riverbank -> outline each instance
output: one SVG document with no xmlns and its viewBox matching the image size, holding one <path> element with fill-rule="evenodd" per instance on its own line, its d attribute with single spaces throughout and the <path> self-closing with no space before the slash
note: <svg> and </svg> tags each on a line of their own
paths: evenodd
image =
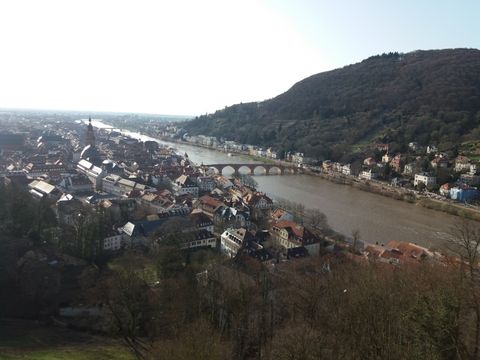
<svg viewBox="0 0 480 360">
<path fill-rule="evenodd" d="M 437 200 L 428 198 L 423 198 L 419 200 L 418 199 L 417 204 L 426 208 L 444 212 L 453 215 L 476 221 L 480 221 L 480 211 L 474 209 L 470 209 L 463 206 L 452 203 Z"/>
<path fill-rule="evenodd" d="M 480 221 L 480 211 L 447 201 L 437 200 L 423 196 L 412 190 L 392 186 L 386 183 L 375 180 L 363 180 L 355 177 L 333 172 L 315 172 L 311 170 L 302 168 L 302 172 L 306 175 L 315 176 L 334 183 L 349 186 L 359 190 L 376 194 L 386 197 L 420 206 L 424 208 L 441 212 L 451 215 L 462 217 L 476 221 Z M 294 164 L 279 160 L 270 159 L 251 155 L 246 152 L 230 151 L 235 154 L 248 157 L 253 160 L 266 163 L 279 164 L 286 166 L 296 166 Z M 162 141 L 195 147 L 199 147 L 224 153 L 226 152 L 217 148 L 200 144 L 196 144 L 165 138 L 160 138 Z"/>
</svg>

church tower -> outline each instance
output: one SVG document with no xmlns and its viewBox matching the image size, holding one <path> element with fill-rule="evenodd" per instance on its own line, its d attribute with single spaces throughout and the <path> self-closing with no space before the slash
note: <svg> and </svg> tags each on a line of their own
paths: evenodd
<svg viewBox="0 0 480 360">
<path fill-rule="evenodd" d="M 91 123 L 91 118 L 89 115 L 89 123 L 87 127 L 86 139 L 86 143 L 87 147 L 89 144 L 92 148 L 95 147 L 95 137 L 93 127 Z"/>
</svg>

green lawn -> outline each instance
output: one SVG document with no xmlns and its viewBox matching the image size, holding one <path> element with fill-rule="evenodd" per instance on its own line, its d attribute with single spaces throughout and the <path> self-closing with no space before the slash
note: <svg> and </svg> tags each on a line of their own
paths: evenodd
<svg viewBox="0 0 480 360">
<path fill-rule="evenodd" d="M 105 360 L 110 359 L 131 360 L 135 359 L 122 344 L 117 340 L 56 327 L 47 327 L 39 325 L 35 322 L 31 321 L 22 321 L 0 320 L 0 360 L 26 359 L 31 360 Z"/>
</svg>

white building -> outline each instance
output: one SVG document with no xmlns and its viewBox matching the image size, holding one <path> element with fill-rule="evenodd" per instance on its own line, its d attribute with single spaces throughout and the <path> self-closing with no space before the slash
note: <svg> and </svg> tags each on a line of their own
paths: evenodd
<svg viewBox="0 0 480 360">
<path fill-rule="evenodd" d="M 414 171 L 415 164 L 413 163 L 407 163 L 409 164 L 405 164 L 404 169 L 404 174 L 412 174 Z"/>
<path fill-rule="evenodd" d="M 95 190 L 101 189 L 102 183 L 102 179 L 108 174 L 102 169 L 94 165 L 90 162 L 82 159 L 78 162 L 77 166 L 77 170 L 81 173 L 87 176 L 94 186 Z"/>
<path fill-rule="evenodd" d="M 206 247 L 215 248 L 216 246 L 216 238 L 214 234 L 207 230 L 203 229 L 192 233 L 193 238 L 189 241 L 183 246 L 184 249 L 189 248 L 202 248 Z"/>
<path fill-rule="evenodd" d="M 358 177 L 362 179 L 368 180 L 372 180 L 376 178 L 377 178 L 378 175 L 370 169 L 371 170 L 366 171 L 362 171 L 359 175 Z"/>
<path fill-rule="evenodd" d="M 110 236 L 105 238 L 103 242 L 103 248 L 104 250 L 115 251 L 119 250 L 123 247 L 125 243 L 128 238 L 126 234 L 117 234 L 119 235 Z"/>
<path fill-rule="evenodd" d="M 466 170 L 470 171 L 470 159 L 464 156 L 459 155 L 455 160 L 455 168 L 454 168 L 456 172 L 460 172 Z"/>
<path fill-rule="evenodd" d="M 350 164 L 346 164 L 342 166 L 342 173 L 345 175 L 351 175 L 351 166 Z"/>
<path fill-rule="evenodd" d="M 414 181 L 414 186 L 416 186 L 422 183 L 427 187 L 435 186 L 436 184 L 436 177 L 431 175 L 427 173 L 418 173 L 420 174 L 415 174 Z"/>
<path fill-rule="evenodd" d="M 143 192 L 154 191 L 155 189 L 128 179 L 123 178 L 117 175 L 109 174 L 102 179 L 102 188 L 104 192 L 120 197 L 127 196 L 132 190 L 145 191 Z"/>
<path fill-rule="evenodd" d="M 52 185 L 44 181 L 40 180 L 34 180 L 28 185 L 30 194 L 31 194 L 36 197 L 41 198 L 53 198 L 57 196 L 61 195 L 54 185 Z"/>
<path fill-rule="evenodd" d="M 245 228 L 233 229 L 229 228 L 222 233 L 221 238 L 221 251 L 230 257 L 234 257 L 237 253 L 247 241 L 253 237 L 250 232 L 248 232 Z"/>
</svg>

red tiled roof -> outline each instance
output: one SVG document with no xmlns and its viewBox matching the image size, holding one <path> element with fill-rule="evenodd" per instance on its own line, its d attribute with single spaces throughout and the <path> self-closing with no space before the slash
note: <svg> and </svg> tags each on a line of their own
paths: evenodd
<svg viewBox="0 0 480 360">
<path fill-rule="evenodd" d="M 201 197 L 200 196 L 199 200 L 201 204 L 207 205 L 213 208 L 216 208 L 222 205 L 222 203 L 218 200 L 208 195 L 205 195 Z"/>
<path fill-rule="evenodd" d="M 278 228 L 289 230 L 297 237 L 299 238 L 303 238 L 304 237 L 305 227 L 296 223 L 297 222 L 287 220 L 283 220 L 275 223 L 274 227 L 275 226 Z"/>
</svg>

